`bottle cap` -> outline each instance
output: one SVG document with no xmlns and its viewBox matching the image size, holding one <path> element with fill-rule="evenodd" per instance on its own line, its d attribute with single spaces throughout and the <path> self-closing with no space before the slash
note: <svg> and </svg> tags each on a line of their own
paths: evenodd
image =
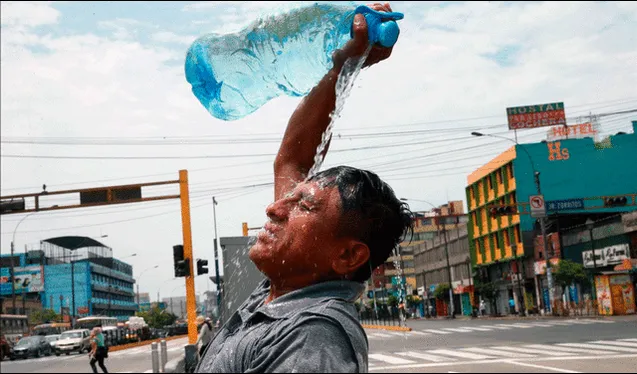
<svg viewBox="0 0 637 374">
<path fill-rule="evenodd" d="M 397 41 L 400 31 L 396 21 L 404 18 L 404 14 L 397 12 L 382 12 L 372 9 L 367 6 L 362 5 L 356 8 L 355 14 L 362 14 L 365 16 L 368 28 L 369 41 L 375 44 L 379 44 L 384 47 L 388 48 L 393 46 Z"/>
</svg>

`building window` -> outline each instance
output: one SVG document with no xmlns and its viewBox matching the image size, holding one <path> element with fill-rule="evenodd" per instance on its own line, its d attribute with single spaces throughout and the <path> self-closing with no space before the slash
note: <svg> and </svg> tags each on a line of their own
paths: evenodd
<svg viewBox="0 0 637 374">
<path fill-rule="evenodd" d="M 503 183 L 502 174 L 502 169 L 498 169 L 496 172 L 496 180 L 498 185 L 502 184 Z"/>
<path fill-rule="evenodd" d="M 487 179 L 488 188 L 489 190 L 493 190 L 492 179 L 490 174 L 486 179 Z"/>
<path fill-rule="evenodd" d="M 501 247 L 500 237 L 499 233 L 494 233 L 495 241 L 495 245 L 497 250 L 499 250 Z"/>
</svg>

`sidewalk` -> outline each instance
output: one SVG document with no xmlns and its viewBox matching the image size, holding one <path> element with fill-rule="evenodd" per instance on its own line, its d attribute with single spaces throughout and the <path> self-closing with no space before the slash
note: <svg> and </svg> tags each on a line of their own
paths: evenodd
<svg viewBox="0 0 637 374">
<path fill-rule="evenodd" d="M 615 316 L 601 316 L 597 315 L 585 316 L 556 316 L 548 314 L 546 315 L 535 315 L 523 316 L 515 315 L 493 316 L 485 316 L 474 318 L 470 316 L 456 316 L 455 320 L 461 321 L 476 320 L 535 320 L 568 319 L 607 319 L 623 321 L 633 321 L 637 322 L 637 315 Z M 407 324 L 410 321 L 447 321 L 452 320 L 445 316 L 438 316 L 440 317 L 424 318 L 426 317 L 418 318 L 411 318 L 407 320 Z"/>
</svg>

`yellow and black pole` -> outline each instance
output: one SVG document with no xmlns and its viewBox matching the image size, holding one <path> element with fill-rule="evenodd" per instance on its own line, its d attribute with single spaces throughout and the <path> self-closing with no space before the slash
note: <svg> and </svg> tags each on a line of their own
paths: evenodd
<svg viewBox="0 0 637 374">
<path fill-rule="evenodd" d="M 195 295 L 193 263 L 192 235 L 191 230 L 190 207 L 189 199 L 188 176 L 187 170 L 179 170 L 179 177 L 181 209 L 183 236 L 184 260 L 188 260 L 189 271 L 189 275 L 185 277 L 186 293 L 186 302 L 188 329 L 188 338 L 191 345 L 196 343 L 198 335 L 196 323 L 196 306 Z"/>
</svg>

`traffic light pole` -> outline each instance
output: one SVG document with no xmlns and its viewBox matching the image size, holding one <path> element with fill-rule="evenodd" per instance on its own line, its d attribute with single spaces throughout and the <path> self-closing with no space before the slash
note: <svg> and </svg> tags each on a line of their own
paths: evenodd
<svg viewBox="0 0 637 374">
<path fill-rule="evenodd" d="M 190 208 L 188 182 L 188 174 L 187 170 L 180 170 L 179 174 L 180 196 L 182 220 L 184 259 L 187 260 L 190 271 L 190 275 L 185 277 L 186 295 L 186 303 L 188 326 L 188 332 L 189 344 L 195 344 L 198 336 L 197 327 L 195 322 L 196 318 L 196 308 L 194 282 L 195 274 L 193 270 L 193 258 L 192 239 L 190 213 Z"/>
</svg>

